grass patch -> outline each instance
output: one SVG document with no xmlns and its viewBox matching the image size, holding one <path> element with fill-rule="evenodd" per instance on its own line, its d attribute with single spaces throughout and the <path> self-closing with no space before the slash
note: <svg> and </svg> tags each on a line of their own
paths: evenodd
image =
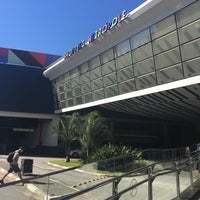
<svg viewBox="0 0 200 200">
<path fill-rule="evenodd" d="M 82 166 L 83 165 L 83 161 L 81 160 L 70 160 L 70 162 L 65 162 L 65 160 L 54 160 L 50 161 L 50 163 L 58 165 L 64 167 L 73 167 Z"/>
<path fill-rule="evenodd" d="M 114 172 L 99 170 L 96 169 L 96 167 L 94 167 L 92 163 L 90 164 L 85 164 L 81 169 L 88 172 L 93 173 L 102 174 L 112 176 L 118 176 L 124 174 L 121 172 Z M 68 168 L 72 167 L 81 166 L 84 164 L 82 160 L 70 160 L 70 162 L 65 162 L 65 160 L 53 160 L 48 162 L 50 162 L 50 163 L 58 165 L 64 167 L 70 167 Z"/>
<path fill-rule="evenodd" d="M 100 170 L 97 169 L 97 164 L 96 162 L 92 163 L 84 164 L 84 161 L 82 160 L 75 160 L 71 159 L 70 162 L 65 162 L 64 158 L 63 160 L 54 160 L 50 161 L 50 163 L 55 164 L 60 166 L 70 168 L 70 167 L 74 167 L 83 166 L 80 169 L 86 172 L 98 174 L 109 176 L 118 176 L 122 175 L 127 172 L 118 171 Z M 137 160 L 133 162 L 133 167 L 132 171 L 135 167 L 135 169 L 142 167 L 149 166 L 147 165 L 153 164 L 153 161 L 141 160 Z M 156 165 L 154 169 L 155 170 L 161 170 L 162 168 L 162 166 L 160 165 Z"/>
<path fill-rule="evenodd" d="M 119 172 L 117 171 L 113 172 L 105 170 L 98 170 L 96 167 L 96 163 L 89 163 L 91 164 L 86 164 L 82 167 L 80 168 L 84 171 L 86 171 L 92 173 L 104 175 L 111 176 L 119 176 L 123 174 L 123 172 Z"/>
</svg>

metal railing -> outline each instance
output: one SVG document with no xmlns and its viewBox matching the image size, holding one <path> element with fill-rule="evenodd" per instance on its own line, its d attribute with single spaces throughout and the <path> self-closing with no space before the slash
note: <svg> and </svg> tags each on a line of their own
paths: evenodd
<svg viewBox="0 0 200 200">
<path fill-rule="evenodd" d="M 164 149 L 145 149 L 141 151 L 141 153 L 142 157 L 147 159 L 148 160 L 158 161 L 174 159 L 181 159 L 187 156 L 191 153 L 192 154 L 199 150 L 200 150 L 200 143 L 189 146 L 185 146 L 176 148 Z"/>
<path fill-rule="evenodd" d="M 112 192 L 112 194 L 108 197 L 104 198 L 104 200 L 111 200 L 128 199 L 122 196 L 131 191 L 136 190 L 142 185 L 147 184 L 146 191 L 142 191 L 147 194 L 144 199 L 153 200 L 154 198 L 153 192 L 154 188 L 154 183 L 157 178 L 170 174 L 174 174 L 176 192 L 171 196 L 171 200 L 173 198 L 181 199 L 181 194 L 185 189 L 190 187 L 193 188 L 194 186 L 194 181 L 198 181 L 199 177 L 194 176 L 193 172 L 196 167 L 195 167 L 198 163 L 200 154 L 197 153 L 191 157 L 185 158 L 187 159 L 168 161 L 156 162 L 151 165 L 135 170 L 129 172 L 120 176 L 112 178 L 108 180 L 103 181 L 100 183 L 74 193 L 65 195 L 57 199 L 64 200 L 72 199 L 79 196 L 89 192 L 97 190 L 101 187 L 108 186 Z M 131 180 L 135 180 L 134 184 L 133 184 L 119 191 L 119 184 L 125 177 L 135 177 Z M 188 172 L 189 183 L 186 187 L 181 189 L 181 185 L 180 181 L 181 177 L 181 172 Z M 138 182 L 136 178 L 139 174 L 147 177 Z M 159 170 L 160 169 L 155 167 L 160 165 L 165 166 L 163 169 Z M 160 195 L 159 197 L 158 199 L 160 199 Z M 134 198 L 134 196 L 131 197 Z"/>
<path fill-rule="evenodd" d="M 144 167 L 139 167 L 134 165 L 134 160 L 129 156 L 131 155 L 121 156 L 106 160 L 106 166 L 104 162 L 100 161 L 96 163 L 92 163 L 81 167 L 74 167 L 69 169 L 65 169 L 24 179 L 25 182 L 30 183 L 34 183 L 34 181 L 45 179 L 42 190 L 44 192 L 42 198 L 46 200 L 50 199 L 63 200 L 74 199 L 78 200 L 91 199 L 116 200 L 139 199 L 158 200 L 162 194 L 162 199 L 180 199 L 187 188 L 195 188 L 195 183 L 199 180 L 200 154 L 195 144 L 194 151 L 189 155 L 185 155 L 185 148 L 167 150 L 163 150 L 158 153 L 158 150 L 146 150 L 141 153 L 149 158 L 147 159 L 158 160 L 159 157 L 161 161 L 156 162 Z M 86 168 L 94 168 L 99 172 L 99 166 L 109 167 L 110 174 L 106 176 L 105 180 L 101 180 L 101 181 L 85 188 L 81 188 L 77 191 L 71 190 L 67 192 L 63 187 L 59 192 L 55 180 L 53 185 L 51 180 L 55 179 L 54 176 L 78 169 L 85 171 Z M 12 186 L 22 182 L 19 180 L 0 185 L 0 189 L 7 186 Z M 170 155 L 174 155 L 173 159 L 165 160 Z M 126 169 L 119 176 L 118 172 L 122 169 Z M 51 187 L 55 187 L 53 192 L 51 192 Z M 59 194 L 54 194 L 56 190 Z"/>
</svg>

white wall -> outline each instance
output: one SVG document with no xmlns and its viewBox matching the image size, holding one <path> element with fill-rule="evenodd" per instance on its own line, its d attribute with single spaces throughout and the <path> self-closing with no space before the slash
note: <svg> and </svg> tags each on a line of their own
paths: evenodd
<svg viewBox="0 0 200 200">
<path fill-rule="evenodd" d="M 53 133 L 52 131 L 54 126 L 58 125 L 58 118 L 56 115 L 51 119 L 41 119 L 36 130 L 36 135 L 34 143 L 37 145 L 46 146 L 57 146 L 58 142 L 58 136 L 54 134 Z M 40 142 L 40 138 L 41 136 L 41 140 Z"/>
<path fill-rule="evenodd" d="M 40 145 L 45 146 L 57 146 L 58 142 L 58 136 L 52 133 L 53 127 L 57 126 L 59 121 L 58 122 L 58 117 L 55 115 L 54 119 L 50 120 L 42 120 L 42 125 L 40 131 L 41 129 L 41 136 L 42 144 Z"/>
</svg>

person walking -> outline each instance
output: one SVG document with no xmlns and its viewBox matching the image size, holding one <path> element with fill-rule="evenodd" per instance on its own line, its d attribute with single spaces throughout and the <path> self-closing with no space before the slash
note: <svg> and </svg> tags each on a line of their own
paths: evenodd
<svg viewBox="0 0 200 200">
<path fill-rule="evenodd" d="M 10 166 L 7 173 L 6 173 L 0 181 L 1 184 L 4 184 L 4 180 L 8 175 L 14 171 L 14 172 L 18 174 L 18 178 L 19 176 L 20 180 L 24 180 L 22 178 L 21 172 L 21 169 L 19 167 L 18 162 L 20 154 L 21 153 L 24 151 L 24 147 L 20 146 L 14 153 L 13 157 L 10 163 Z M 21 184 L 24 185 L 24 182 Z"/>
</svg>

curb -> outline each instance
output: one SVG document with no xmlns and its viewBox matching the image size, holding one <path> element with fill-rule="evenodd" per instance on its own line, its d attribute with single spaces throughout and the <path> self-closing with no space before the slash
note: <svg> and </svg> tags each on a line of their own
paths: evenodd
<svg viewBox="0 0 200 200">
<path fill-rule="evenodd" d="M 86 181 L 82 182 L 72 186 L 74 188 L 75 188 L 82 185 L 87 184 L 91 182 L 97 181 L 100 180 L 107 178 L 107 176 L 101 176 L 101 177 L 90 179 Z"/>
<path fill-rule="evenodd" d="M 64 169 L 68 169 L 70 167 L 61 166 L 56 164 L 50 163 L 52 162 L 48 162 L 48 164 L 55 167 Z"/>
</svg>

